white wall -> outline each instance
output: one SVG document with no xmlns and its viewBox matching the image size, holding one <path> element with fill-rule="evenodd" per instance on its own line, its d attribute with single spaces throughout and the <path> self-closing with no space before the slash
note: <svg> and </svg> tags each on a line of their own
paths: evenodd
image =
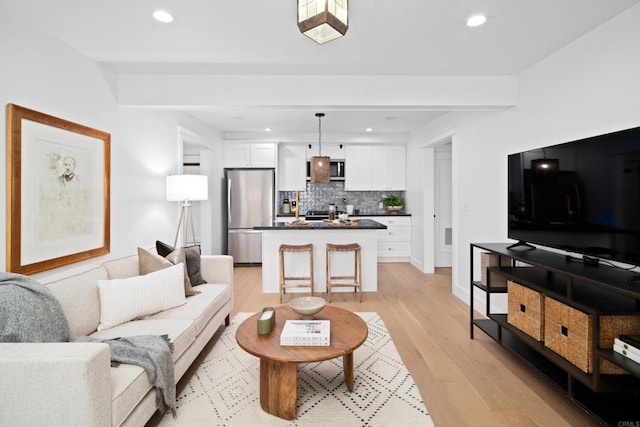
<svg viewBox="0 0 640 427">
<path fill-rule="evenodd" d="M 528 69 L 519 76 L 520 99 L 517 106 L 504 112 L 484 113 L 453 113 L 411 135 L 412 152 L 447 128 L 454 136 L 453 145 L 454 251 L 453 293 L 468 302 L 469 276 L 469 242 L 507 242 L 507 173 L 507 154 L 531 148 L 545 146 L 640 125 L 640 25 L 640 5 L 637 5 Z"/>
<path fill-rule="evenodd" d="M 4 105 L 12 103 L 111 133 L 111 253 L 101 259 L 94 259 L 83 264 L 97 263 L 105 258 L 120 257 L 135 253 L 137 246 L 151 247 L 157 238 L 171 242 L 177 224 L 178 206 L 165 201 L 164 176 L 178 171 L 178 126 L 199 127 L 191 118 L 181 113 L 126 109 L 118 108 L 113 90 L 115 77 L 104 73 L 96 64 L 65 44 L 41 31 L 0 6 L 0 56 L 3 60 L 0 69 L 0 103 L 6 116 Z M 0 270 L 6 270 L 6 208 L 0 210 Z M 6 201 L 6 138 L 4 138 L 0 152 L 0 199 Z M 222 138 L 213 129 L 200 127 L 199 131 L 208 131 L 214 144 Z M 0 135 L 6 135 L 6 120 L 0 120 Z"/>
<path fill-rule="evenodd" d="M 456 115 L 452 114 L 445 114 L 411 133 L 407 147 L 407 165 L 408 169 L 407 192 L 407 208 L 412 214 L 412 238 L 411 263 L 417 268 L 426 273 L 433 273 L 435 266 L 434 260 L 435 256 L 435 161 L 434 150 L 436 146 L 444 142 L 455 142 Z M 452 182 L 456 181 L 454 162 Z M 454 220 L 453 236 L 456 232 Z M 457 202 L 452 199 L 452 205 Z"/>
<path fill-rule="evenodd" d="M 222 253 L 224 224 L 220 208 L 223 204 L 222 180 L 223 176 L 223 139 L 221 131 L 207 137 L 202 137 L 201 134 L 207 134 L 206 130 L 200 129 L 191 122 L 180 128 L 180 139 L 183 149 L 181 155 L 185 162 L 189 156 L 196 157 L 200 164 L 196 167 L 183 168 L 182 173 L 194 173 L 208 175 L 208 187 L 209 193 L 208 200 L 204 201 L 193 202 L 192 213 L 194 217 L 194 224 L 196 236 L 201 242 L 202 253 L 218 254 Z"/>
</svg>

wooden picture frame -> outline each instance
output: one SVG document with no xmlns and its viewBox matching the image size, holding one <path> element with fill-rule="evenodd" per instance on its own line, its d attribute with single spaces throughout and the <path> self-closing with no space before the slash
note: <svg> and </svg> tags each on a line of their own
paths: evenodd
<svg viewBox="0 0 640 427">
<path fill-rule="evenodd" d="M 7 271 L 23 274 L 31 274 L 78 262 L 109 253 L 110 249 L 110 134 L 62 119 L 13 104 L 7 105 Z"/>
</svg>

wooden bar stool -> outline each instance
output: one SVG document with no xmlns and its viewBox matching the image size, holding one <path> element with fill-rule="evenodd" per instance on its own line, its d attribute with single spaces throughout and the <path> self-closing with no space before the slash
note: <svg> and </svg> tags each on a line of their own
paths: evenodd
<svg viewBox="0 0 640 427">
<path fill-rule="evenodd" d="M 279 266 L 280 280 L 279 284 L 280 294 L 280 302 L 282 302 L 284 293 L 286 293 L 286 288 L 310 288 L 312 297 L 314 295 L 313 276 L 313 244 L 301 245 L 288 245 L 282 244 L 279 248 Z M 287 276 L 285 272 L 285 253 L 302 253 L 307 251 L 309 255 L 309 276 Z"/>
<path fill-rule="evenodd" d="M 353 287 L 355 292 L 360 292 L 360 301 L 362 301 L 362 284 L 361 273 L 362 269 L 361 264 L 361 249 L 360 245 L 356 243 L 350 244 L 326 244 L 326 283 L 328 295 L 328 301 L 331 302 L 331 293 L 332 287 Z M 349 252 L 354 252 L 354 266 L 353 275 L 333 275 L 331 264 L 332 252 L 338 252 L 342 253 Z"/>
</svg>

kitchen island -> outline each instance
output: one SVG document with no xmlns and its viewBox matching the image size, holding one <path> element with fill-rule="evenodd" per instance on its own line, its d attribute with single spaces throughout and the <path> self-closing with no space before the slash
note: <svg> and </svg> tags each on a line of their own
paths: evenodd
<svg viewBox="0 0 640 427">
<path fill-rule="evenodd" d="M 314 270 L 314 292 L 326 293 L 326 243 L 343 244 L 357 243 L 361 246 L 362 268 L 362 288 L 364 292 L 377 291 L 377 230 L 386 229 L 386 226 L 370 219 L 363 219 L 355 221 L 323 221 L 277 222 L 270 226 L 253 227 L 262 231 L 262 290 L 266 293 L 279 293 L 279 248 L 281 244 L 296 245 L 313 244 Z M 291 254 L 293 258 L 288 258 L 286 265 L 287 275 L 301 275 L 308 274 L 308 259 L 302 254 Z M 340 257 L 332 258 L 332 267 L 339 272 L 353 272 L 353 257 L 348 254 L 339 254 Z M 336 288 L 334 292 L 354 292 L 348 288 Z M 308 290 L 293 288 L 287 292 L 308 292 Z"/>
</svg>

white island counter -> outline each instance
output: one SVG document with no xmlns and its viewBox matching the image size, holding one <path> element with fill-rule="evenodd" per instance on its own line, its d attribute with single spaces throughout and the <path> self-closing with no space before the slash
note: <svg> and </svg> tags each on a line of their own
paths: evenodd
<svg viewBox="0 0 640 427">
<path fill-rule="evenodd" d="M 313 244 L 314 268 L 314 292 L 326 293 L 326 243 L 343 244 L 357 243 L 361 246 L 362 268 L 362 283 L 364 292 L 377 291 L 377 230 L 386 229 L 386 226 L 370 219 L 363 219 L 352 225 L 342 225 L 320 221 L 316 222 L 307 222 L 302 225 L 290 225 L 290 223 L 275 223 L 270 227 L 254 227 L 262 232 L 262 290 L 266 293 L 279 293 L 279 248 L 281 244 L 298 245 Z M 293 257 L 287 259 L 286 267 L 287 275 L 303 275 L 308 274 L 308 254 L 289 254 Z M 332 266 L 335 271 L 353 275 L 353 255 L 340 253 L 336 258 L 332 258 Z M 347 288 L 336 288 L 334 292 L 354 292 Z M 291 289 L 287 292 L 309 292 L 305 289 Z"/>
</svg>

